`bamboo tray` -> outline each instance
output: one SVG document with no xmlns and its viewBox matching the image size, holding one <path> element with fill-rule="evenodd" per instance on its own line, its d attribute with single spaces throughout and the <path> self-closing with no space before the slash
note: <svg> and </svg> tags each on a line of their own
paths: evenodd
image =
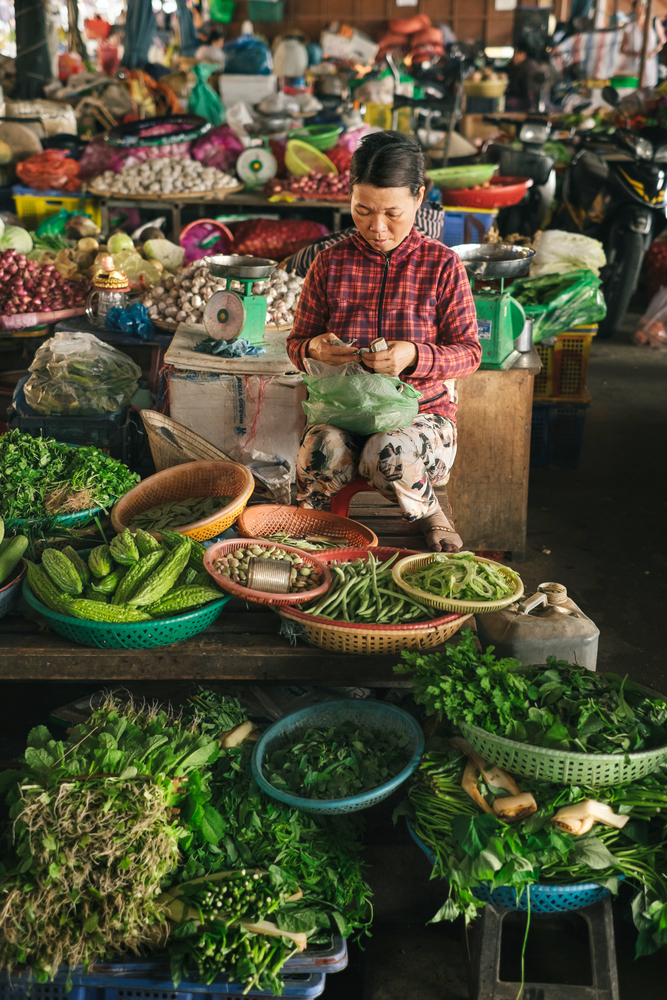
<svg viewBox="0 0 667 1000">
<path fill-rule="evenodd" d="M 16 331 L 58 322 L 63 319 L 85 315 L 86 309 L 83 307 L 36 313 L 35 312 L 10 315 L 0 315 L 0 330 L 7 331 Z"/>
<path fill-rule="evenodd" d="M 106 191 L 92 187 L 88 187 L 88 193 L 94 196 L 108 199 L 164 202 L 166 203 L 220 201 L 224 200 L 227 195 L 237 193 L 244 189 L 244 183 L 232 187 L 203 192 L 167 194 L 151 194 L 147 193 L 135 194 L 123 194 Z"/>
</svg>

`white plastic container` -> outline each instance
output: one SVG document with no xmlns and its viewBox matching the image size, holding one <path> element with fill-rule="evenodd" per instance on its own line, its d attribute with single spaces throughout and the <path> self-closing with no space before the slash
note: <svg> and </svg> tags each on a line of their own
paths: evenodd
<svg viewBox="0 0 667 1000">
<path fill-rule="evenodd" d="M 219 79 L 219 87 L 222 103 L 228 108 L 240 102 L 250 105 L 254 105 L 277 91 L 277 78 L 274 74 L 260 75 L 230 74 L 221 73 Z"/>
</svg>

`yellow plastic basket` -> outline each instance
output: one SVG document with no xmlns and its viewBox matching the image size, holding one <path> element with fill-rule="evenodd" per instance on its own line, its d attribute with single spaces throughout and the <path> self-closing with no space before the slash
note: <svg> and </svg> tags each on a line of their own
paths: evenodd
<svg viewBox="0 0 667 1000">
<path fill-rule="evenodd" d="M 202 461 L 184 464 L 163 470 L 141 482 L 116 503 L 111 513 L 112 525 L 118 534 L 128 527 L 133 517 L 141 512 L 171 501 L 177 501 L 195 497 L 234 496 L 233 502 L 210 516 L 194 523 L 175 529 L 199 542 L 215 537 L 233 525 L 244 509 L 254 489 L 254 481 L 251 473 L 242 464 L 230 462 Z"/>
<path fill-rule="evenodd" d="M 491 565 L 514 587 L 513 593 L 500 600 L 492 601 L 473 601 L 452 599 L 430 594 L 407 583 L 404 577 L 426 567 L 434 560 L 436 553 L 419 553 L 400 560 L 394 565 L 392 573 L 394 582 L 421 603 L 427 604 L 439 610 L 458 612 L 462 614 L 474 613 L 475 614 L 501 610 L 520 598 L 524 592 L 523 584 L 519 576 L 514 571 L 500 563 L 480 556 L 473 556 L 474 561 Z"/>
<path fill-rule="evenodd" d="M 534 379 L 534 398 L 539 399 L 562 398 L 579 399 L 585 392 L 588 363 L 593 338 L 597 332 L 597 323 L 586 326 L 581 326 L 557 335 L 555 345 L 551 346 L 541 343 L 534 345 L 542 362 L 542 369 Z"/>
<path fill-rule="evenodd" d="M 35 230 L 42 222 L 64 210 L 71 212 L 83 211 L 90 216 L 97 226 L 101 226 L 101 216 L 97 199 L 86 198 L 83 205 L 79 194 L 63 195 L 56 192 L 42 191 L 26 188 L 14 188 L 13 193 L 17 218 L 23 227 L 29 230 Z"/>
</svg>

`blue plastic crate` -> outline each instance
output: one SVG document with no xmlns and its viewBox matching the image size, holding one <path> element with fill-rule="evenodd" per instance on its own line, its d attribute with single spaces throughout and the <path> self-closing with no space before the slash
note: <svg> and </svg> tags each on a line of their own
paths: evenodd
<svg viewBox="0 0 667 1000">
<path fill-rule="evenodd" d="M 573 469 L 578 467 L 582 445 L 586 413 L 591 400 L 574 402 L 566 401 L 533 402 L 531 433 L 530 467 L 539 468 L 551 465 Z"/>
<path fill-rule="evenodd" d="M 252 990 L 244 995 L 244 985 L 236 981 L 231 981 L 222 975 L 210 984 L 188 981 L 182 981 L 176 991 L 170 978 L 160 981 L 152 978 L 141 979 L 125 975 L 118 977 L 96 977 L 94 973 L 84 978 L 90 986 L 103 986 L 99 1000 L 214 1000 L 218 997 L 223 997 L 227 1000 L 239 1000 L 243 997 L 274 997 L 272 992 Z M 282 996 L 294 1000 L 310 1000 L 324 993 L 326 974 L 310 972 L 283 973 L 285 986 Z"/>
<path fill-rule="evenodd" d="M 498 210 L 494 209 L 489 210 L 457 207 L 449 207 L 443 205 L 444 222 L 441 241 L 449 247 L 467 243 L 480 243 L 485 235 L 497 219 Z M 446 192 L 443 192 L 443 198 L 446 198 Z"/>
<path fill-rule="evenodd" d="M 3 975 L 0 981 L 0 1000 L 66 1000 L 98 1000 L 97 991 L 88 991 L 85 987 L 77 986 L 68 992 L 64 983 L 57 982 L 42 984 L 20 978 L 14 973 L 11 978 Z"/>
</svg>

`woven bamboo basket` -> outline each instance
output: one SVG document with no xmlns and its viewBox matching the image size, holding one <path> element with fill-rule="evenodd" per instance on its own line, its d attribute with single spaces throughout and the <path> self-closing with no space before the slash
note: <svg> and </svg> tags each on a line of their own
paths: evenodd
<svg viewBox="0 0 667 1000">
<path fill-rule="evenodd" d="M 254 481 L 251 473 L 242 464 L 219 461 L 202 461 L 189 463 L 164 470 L 144 480 L 126 494 L 112 509 L 111 518 L 114 529 L 119 533 L 129 526 L 132 519 L 136 514 L 168 502 L 200 497 L 230 496 L 234 498 L 230 504 L 206 518 L 191 524 L 181 526 L 176 530 L 200 542 L 216 536 L 232 526 L 245 507 L 254 489 Z"/>
<path fill-rule="evenodd" d="M 262 504 L 245 509 L 239 519 L 237 528 L 240 534 L 246 537 L 259 538 L 266 537 L 280 531 L 286 531 L 292 538 L 300 538 L 307 535 L 322 535 L 341 539 L 341 546 L 366 548 L 378 545 L 378 539 L 374 532 L 369 528 L 351 519 L 326 512 L 276 504 Z"/>
<path fill-rule="evenodd" d="M 331 585 L 331 575 L 329 569 L 319 557 L 321 553 L 314 554 L 286 545 L 276 546 L 286 552 L 297 554 L 320 574 L 321 582 L 311 590 L 298 593 L 275 593 L 252 590 L 222 575 L 215 567 L 216 560 L 250 544 L 268 549 L 273 547 L 275 543 L 269 542 L 264 539 L 234 539 L 220 541 L 207 548 L 204 557 L 204 567 L 218 585 L 235 596 L 254 603 L 278 607 L 284 607 L 292 604 L 307 603 L 323 595 Z"/>
<path fill-rule="evenodd" d="M 228 455 L 183 425 L 157 411 L 146 409 L 139 411 L 147 433 L 152 455 L 157 472 L 182 464 L 198 461 L 234 461 Z"/>
<path fill-rule="evenodd" d="M 295 608 L 280 609 L 281 616 L 297 623 L 302 627 L 307 639 L 315 645 L 334 652 L 357 654 L 382 654 L 395 653 L 405 649 L 424 649 L 436 646 L 451 638 L 472 615 L 448 614 L 426 622 L 391 625 L 381 625 L 340 622 L 307 614 Z M 355 561 L 360 558 L 367 558 L 370 553 L 369 549 L 349 548 L 318 553 L 318 558 L 326 565 L 334 562 Z M 372 554 L 384 563 L 398 552 L 400 558 L 415 554 L 411 551 L 387 547 L 377 547 L 372 550 Z"/>
<path fill-rule="evenodd" d="M 459 600 L 428 593 L 407 583 L 404 577 L 429 565 L 437 556 L 432 553 L 416 553 L 396 563 L 392 571 L 394 582 L 416 600 L 440 610 L 464 614 L 473 613 L 477 614 L 500 610 L 515 602 L 523 595 L 524 589 L 521 579 L 514 571 L 500 563 L 480 556 L 473 556 L 475 562 L 491 564 L 514 589 L 512 594 L 499 600 L 491 601 L 482 601 Z"/>
</svg>

